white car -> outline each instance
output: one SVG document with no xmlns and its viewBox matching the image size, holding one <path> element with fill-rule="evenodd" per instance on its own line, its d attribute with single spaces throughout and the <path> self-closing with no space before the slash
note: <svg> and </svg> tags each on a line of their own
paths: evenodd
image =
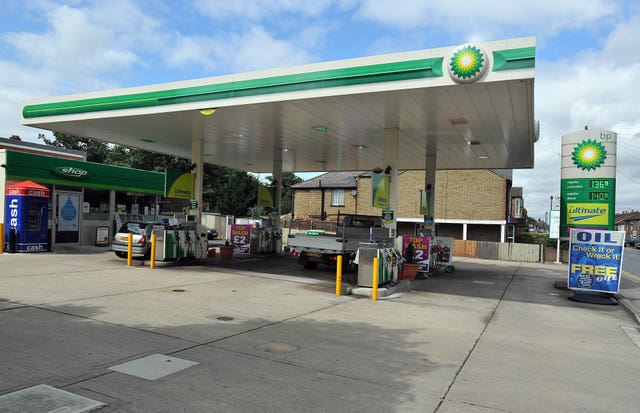
<svg viewBox="0 0 640 413">
<path fill-rule="evenodd" d="M 150 255 L 151 235 L 154 226 L 162 225 L 160 222 L 125 222 L 113 237 L 112 248 L 117 256 L 121 258 L 127 258 L 128 250 L 128 238 L 130 233 L 133 234 L 132 245 L 132 256 L 141 256 L 148 259 Z"/>
</svg>

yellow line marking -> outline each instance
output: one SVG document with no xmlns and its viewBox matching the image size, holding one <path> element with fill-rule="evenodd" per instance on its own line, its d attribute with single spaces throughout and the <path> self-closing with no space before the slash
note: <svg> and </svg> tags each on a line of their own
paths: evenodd
<svg viewBox="0 0 640 413">
<path fill-rule="evenodd" d="M 630 279 L 640 283 L 640 276 L 633 274 L 630 273 L 624 270 L 621 271 L 621 272 L 623 276 L 625 276 Z"/>
</svg>

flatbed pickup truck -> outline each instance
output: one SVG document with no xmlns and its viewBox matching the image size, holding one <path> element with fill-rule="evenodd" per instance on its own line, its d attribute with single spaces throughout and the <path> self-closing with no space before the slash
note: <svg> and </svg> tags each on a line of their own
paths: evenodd
<svg viewBox="0 0 640 413">
<path fill-rule="evenodd" d="M 357 251 L 361 242 L 369 242 L 371 228 L 382 228 L 381 216 L 373 216 L 349 214 L 338 215 L 335 234 L 331 234 L 318 230 L 310 230 L 300 234 L 289 234 L 287 242 L 291 255 L 300 257 L 298 261 L 304 268 L 313 269 L 320 263 L 331 265 L 337 261 L 337 256 L 342 255 L 345 264 L 351 254 Z"/>
</svg>

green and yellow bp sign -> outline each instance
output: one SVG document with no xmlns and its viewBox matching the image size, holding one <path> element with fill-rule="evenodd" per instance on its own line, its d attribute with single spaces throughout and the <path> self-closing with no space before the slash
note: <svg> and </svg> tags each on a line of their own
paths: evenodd
<svg viewBox="0 0 640 413">
<path fill-rule="evenodd" d="M 560 235 L 561 239 L 568 239 L 570 228 L 613 230 L 615 225 L 616 147 L 616 133 L 604 130 L 583 130 L 562 136 L 561 198 Z"/>
</svg>

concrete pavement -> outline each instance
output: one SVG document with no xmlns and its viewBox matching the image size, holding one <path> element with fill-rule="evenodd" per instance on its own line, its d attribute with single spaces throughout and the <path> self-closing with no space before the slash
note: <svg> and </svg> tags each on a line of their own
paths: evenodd
<svg viewBox="0 0 640 413">
<path fill-rule="evenodd" d="M 0 254 L 0 412 L 13 412 L 3 405 L 1 396 L 39 384 L 45 384 L 107 404 L 100 412 L 498 412 L 601 411 L 636 412 L 640 401 L 637 380 L 640 369 L 640 343 L 634 342 L 639 327 L 621 306 L 597 306 L 567 301 L 568 291 L 554 289 L 554 282 L 566 278 L 566 266 L 457 259 L 455 273 L 437 273 L 428 279 L 414 281 L 412 289 L 396 298 L 376 302 L 357 296 L 335 296 L 331 269 L 303 270 L 290 257 L 237 260 L 200 267 L 129 267 L 109 251 L 84 253 Z M 149 380 L 109 369 L 115 365 L 159 353 L 199 364 L 155 380 Z"/>
</svg>

